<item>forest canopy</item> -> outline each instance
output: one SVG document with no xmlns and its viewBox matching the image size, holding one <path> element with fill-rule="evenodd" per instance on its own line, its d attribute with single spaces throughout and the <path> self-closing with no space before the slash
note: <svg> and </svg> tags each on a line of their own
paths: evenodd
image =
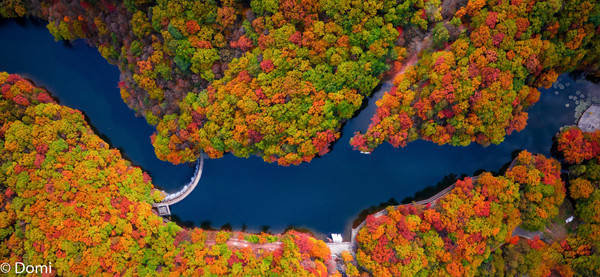
<svg viewBox="0 0 600 277">
<path fill-rule="evenodd" d="M 480 275 L 509 276 L 520 274 L 534 277 L 541 276 L 600 276 L 600 220 L 598 210 L 600 206 L 600 140 L 600 131 L 590 132 L 584 132 L 576 127 L 566 127 L 556 137 L 556 146 L 560 157 L 567 172 L 565 182 L 568 189 L 569 205 L 560 208 L 571 211 L 575 219 L 565 227 L 561 227 L 560 223 L 551 223 L 552 227 L 546 230 L 551 239 L 542 240 L 538 237 L 531 240 L 522 240 L 516 239 L 498 249 L 480 269 Z"/>
<path fill-rule="evenodd" d="M 558 208 L 562 203 L 565 191 L 564 185 L 560 177 L 560 163 L 554 159 L 521 151 L 504 176 L 495 176 L 489 172 L 485 172 L 475 177 L 468 177 L 457 181 L 448 193 L 423 205 L 411 204 L 387 207 L 381 215 L 374 214 L 368 216 L 356 239 L 358 247 L 356 256 L 358 264 L 373 276 L 473 276 L 477 274 L 479 266 L 488 260 L 493 251 L 511 240 L 517 226 L 537 230 L 548 225 L 550 220 L 558 214 Z"/>
<path fill-rule="evenodd" d="M 14 74 L 0 73 L 0 162 L 0 258 L 9 262 L 52 263 L 58 276 L 71 276 L 107 274 L 230 276 L 248 275 L 305 276 L 358 276 L 362 275 L 387 276 L 423 275 L 480 276 L 525 273 L 530 276 L 548 276 L 553 273 L 563 276 L 593 276 L 599 274 L 598 220 L 600 168 L 600 131 L 586 133 L 575 127 L 564 128 L 556 137 L 557 160 L 522 150 L 502 174 L 484 173 L 456 181 L 446 193 L 423 204 L 392 206 L 369 216 L 357 229 L 356 252 L 343 252 L 334 260 L 328 244 L 308 234 L 292 230 L 281 234 L 253 234 L 182 227 L 158 216 L 151 206 L 163 197 L 153 187 L 150 176 L 126 160 L 93 132 L 80 111 L 57 104 L 47 91 Z M 566 227 L 560 221 L 560 212 L 573 214 L 576 222 Z M 566 184 L 569 194 L 567 204 L 575 208 L 570 211 L 564 207 Z M 538 230 L 544 230 L 544 238 L 529 235 Z"/>
<path fill-rule="evenodd" d="M 356 114 L 383 80 L 392 75 L 394 87 L 378 101 L 378 108 L 366 133 L 356 134 L 351 142 L 356 149 L 369 152 L 385 140 L 398 147 L 419 138 L 442 144 L 462 145 L 500 143 L 506 135 L 525 128 L 528 109 L 539 97 L 538 87 L 550 85 L 559 74 L 577 69 L 597 72 L 597 52 L 600 9 L 597 1 L 498 1 L 494 0 L 446 1 L 387 0 L 383 1 L 292 0 L 212 1 L 149 1 L 74 1 L 4 0 L 0 13 L 4 17 L 35 16 L 48 21 L 48 28 L 57 40 L 87 39 L 110 62 L 121 69 L 121 95 L 124 101 L 158 129 L 152 140 L 158 158 L 175 163 L 194 161 L 202 151 L 215 159 L 229 152 L 239 157 L 258 156 L 281 165 L 298 164 L 326 154 L 339 138 L 342 125 Z"/>
</svg>

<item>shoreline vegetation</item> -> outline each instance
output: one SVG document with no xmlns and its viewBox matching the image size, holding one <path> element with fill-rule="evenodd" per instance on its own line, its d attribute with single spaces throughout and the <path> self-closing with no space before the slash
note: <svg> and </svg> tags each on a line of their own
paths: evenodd
<svg viewBox="0 0 600 277">
<path fill-rule="evenodd" d="M 195 161 L 202 151 L 212 158 L 218 158 L 229 152 L 238 157 L 259 156 L 265 161 L 282 165 L 297 165 L 328 153 L 345 123 L 359 112 L 376 88 L 391 75 L 393 87 L 378 100 L 378 108 L 367 131 L 355 134 L 350 143 L 359 151 L 370 153 L 385 140 L 397 148 L 417 139 L 458 146 L 476 143 L 484 145 L 501 143 L 506 135 L 525 128 L 528 108 L 539 99 L 538 87 L 550 86 L 561 73 L 582 70 L 588 71 L 592 77 L 598 74 L 598 54 L 591 50 L 600 47 L 597 31 L 597 3 L 591 0 L 571 1 L 509 1 L 483 0 L 387 1 L 354 3 L 345 7 L 335 0 L 300 2 L 294 0 L 210 1 L 197 5 L 188 1 L 66 1 L 14 0 L 3 6 L 0 13 L 4 17 L 37 17 L 48 21 L 47 27 L 57 40 L 66 41 L 83 38 L 121 71 L 120 89 L 123 100 L 157 130 L 152 139 L 157 157 L 175 164 Z"/>
<path fill-rule="evenodd" d="M 135 163 L 127 154 L 123 147 L 117 147 L 112 144 L 109 136 L 101 132 L 92 124 L 91 125 L 91 120 L 85 111 L 79 110 L 83 115 L 85 120 L 96 135 L 100 137 L 104 141 L 113 148 L 118 149 L 121 154 L 125 160 L 129 161 L 133 166 L 138 167 L 143 169 L 141 165 Z M 47 91 L 52 101 L 60 105 L 60 99 L 52 94 L 48 88 L 41 86 L 37 86 L 36 82 L 31 78 L 21 76 L 21 78 L 41 89 Z M 42 19 L 36 18 L 35 17 L 30 19 L 18 18 L 12 20 L 28 20 L 28 22 L 33 22 L 36 24 L 43 26 L 45 25 Z M 188 166 L 193 167 L 195 163 L 186 163 Z M 2 21 L 7 19 L 0 17 L 0 27 Z M 152 178 L 152 173 L 148 172 L 146 173 Z M 157 189 L 165 190 L 164 189 L 157 185 Z M 163 191 L 167 194 L 170 192 Z M 64 41 L 65 43 L 69 43 L 68 41 Z M 36 23 L 36 21 L 40 21 Z"/>
<path fill-rule="evenodd" d="M 476 275 L 480 264 L 488 266 L 486 255 L 493 255 L 495 249 L 512 245 L 522 245 L 518 237 L 545 251 L 550 251 L 550 245 L 557 243 L 552 237 L 567 237 L 567 232 L 561 220 L 555 220 L 566 192 L 563 178 L 572 178 L 573 174 L 561 177 L 561 167 L 557 160 L 521 151 L 501 174 L 481 173 L 478 178 L 449 176 L 437 184 L 438 189 L 450 183 L 442 195 L 434 195 L 425 200 L 400 205 L 393 200 L 383 203 L 386 207 L 375 214 L 369 213 L 359 228 L 353 231 L 351 242 L 337 243 L 326 243 L 322 241 L 325 237 L 308 229 L 291 229 L 279 234 L 268 234 L 268 227 L 258 234 L 235 231 L 224 225 L 220 230 L 193 228 L 182 228 L 157 216 L 152 210 L 151 203 L 159 201 L 160 196 L 152 191 L 151 177 L 129 164 L 116 150 L 103 159 L 108 167 L 109 161 L 119 161 L 127 168 L 119 178 L 135 175 L 135 182 L 127 181 L 130 187 L 123 187 L 113 192 L 109 206 L 104 207 L 108 212 L 103 223 L 111 224 L 113 216 L 111 210 L 121 207 L 121 211 L 115 210 L 123 220 L 131 218 L 133 222 L 117 221 L 112 232 L 107 234 L 112 238 L 114 250 L 128 239 L 127 232 L 134 236 L 143 237 L 140 232 L 148 232 L 139 221 L 143 218 L 154 220 L 152 224 L 166 228 L 172 237 L 165 241 L 173 241 L 173 245 L 162 245 L 164 250 L 197 247 L 211 251 L 227 249 L 236 255 L 252 255 L 269 253 L 277 257 L 281 251 L 300 251 L 301 255 L 286 261 L 293 264 L 295 259 L 301 259 L 313 265 L 290 269 L 284 264 L 277 264 L 273 267 L 258 269 L 241 262 L 236 268 L 235 263 L 220 269 L 213 268 L 208 260 L 206 265 L 196 268 L 197 270 L 235 274 L 234 272 L 262 272 L 254 270 L 266 270 L 270 272 L 304 272 L 321 276 L 343 274 L 347 276 L 358 276 L 359 272 L 368 272 L 377 276 L 396 274 L 401 270 L 412 270 L 410 275 L 424 270 L 457 276 L 466 275 Z M 36 87 L 30 82 L 16 75 L 1 73 L 0 78 L 0 87 L 2 91 L 1 107 L 3 123 L 0 134 L 4 147 L 0 154 L 3 159 L 0 175 L 3 184 L 1 190 L 2 208 L 0 212 L 8 216 L 2 226 L 2 243 L 10 247 L 2 255 L 11 260 L 20 260 L 24 257 L 15 243 L 27 245 L 27 240 L 20 241 L 15 235 L 20 231 L 31 236 L 40 230 L 47 230 L 46 238 L 52 240 L 60 239 L 73 240 L 73 232 L 88 229 L 89 223 L 80 224 L 69 219 L 64 221 L 76 230 L 57 233 L 57 226 L 46 226 L 29 215 L 33 206 L 23 206 L 22 202 L 53 204 L 55 211 L 47 210 L 49 218 L 56 218 L 52 214 L 69 207 L 72 201 L 90 193 L 90 189 L 99 189 L 95 193 L 103 193 L 102 187 L 120 186 L 124 185 L 102 173 L 93 181 L 82 175 L 77 177 L 71 174 L 82 174 L 85 166 L 96 147 L 108 149 L 109 145 L 96 136 L 80 111 L 57 105 L 47 91 Z M 448 254 L 456 257 L 450 260 L 477 259 L 471 266 L 443 262 L 445 258 L 432 264 L 412 256 L 420 251 L 401 254 L 411 258 L 408 263 L 397 260 L 393 256 L 383 257 L 390 242 L 386 236 L 408 236 L 414 240 L 426 239 L 418 234 L 427 230 L 414 225 L 415 216 L 421 217 L 421 224 L 439 232 L 446 244 L 445 249 Z M 575 127 L 566 127 L 557 136 L 557 151 L 562 151 L 563 164 L 581 163 L 600 155 L 600 132 L 584 133 Z M 64 255 L 70 251 L 85 251 L 96 246 L 94 242 L 86 242 L 75 249 L 67 250 L 57 241 L 34 244 L 34 253 L 47 253 L 48 248 L 57 250 L 53 263 L 61 275 L 90 273 L 90 268 L 78 267 L 65 262 L 77 256 Z M 461 228 L 472 228 L 459 217 L 470 215 L 476 222 L 480 220 L 502 220 L 489 226 L 505 226 L 505 231 L 493 231 L 489 241 L 470 240 L 470 245 L 462 245 L 458 237 L 449 242 L 445 236 L 452 238 L 452 234 Z M 162 273 L 177 271 L 189 273 L 189 265 L 177 260 L 175 267 L 160 263 L 154 266 L 142 263 L 133 269 L 137 272 L 150 269 Z M 50 146 L 33 141 L 33 145 L 29 147 L 26 141 L 34 138 L 31 133 L 22 133 L 16 141 L 21 128 L 31 128 L 23 124 L 31 124 L 32 129 L 51 128 L 46 131 L 36 131 L 57 137 L 45 140 Z M 570 191 L 578 194 L 571 196 L 571 200 L 590 196 L 590 186 L 584 181 L 578 181 L 570 185 L 589 187 Z M 78 153 L 87 159 L 58 165 L 59 158 Z M 395 224 L 393 228 L 405 228 L 409 229 L 383 232 L 390 220 L 406 220 L 406 225 Z M 470 258 L 456 248 L 473 246 L 480 247 L 476 255 Z M 451 209 L 465 205 L 467 209 L 458 214 L 459 218 L 446 221 L 442 218 L 452 215 Z M 60 168 L 60 175 L 45 175 L 43 168 Z M 100 201 L 78 205 L 79 209 L 86 209 L 87 205 L 105 205 Z M 76 177 L 68 187 L 61 179 L 65 176 Z M 538 230 L 545 230 L 552 233 L 542 237 L 546 241 L 541 241 Z M 129 231 L 118 224 L 132 224 L 138 225 Z M 455 206 L 455 197 L 464 198 L 465 203 Z M 504 208 L 495 207 L 494 201 L 503 201 Z M 58 197 L 60 198 L 47 203 L 43 197 Z M 116 269 L 109 267 L 96 268 L 96 270 L 111 271 Z M 131 217 L 136 210 L 147 214 Z M 587 220 L 579 214 L 578 225 Z M 37 200 L 33 201 L 30 197 L 35 190 Z M 49 182 L 39 190 L 34 187 Z M 480 230 L 476 234 L 484 235 L 487 231 Z M 6 154 L 12 152 L 12 158 L 6 159 Z M 508 193 L 513 196 L 506 198 L 501 193 Z M 158 236 L 165 236 L 159 227 Z M 430 259 L 438 254 L 424 255 Z M 81 217 L 86 212 L 76 210 Z M 150 246 L 153 242 L 147 241 L 143 244 Z M 113 170 L 107 172 L 120 172 L 124 169 Z M 30 259 L 36 259 L 30 254 L 25 255 Z M 93 157 L 90 161 L 103 161 Z M 35 155 L 34 160 L 25 157 Z M 259 259 L 259 255 L 254 257 L 245 259 Z M 372 248 L 373 241 L 378 247 Z M 578 231 L 573 226 L 571 232 Z M 595 255 L 595 250 L 587 254 Z M 68 125 L 77 126 L 74 130 Z M 424 203 L 431 199 L 433 203 Z M 427 247 L 424 251 L 433 251 Z M 451 248 L 448 243 L 455 244 Z M 567 251 L 558 249 L 552 251 Z"/>
</svg>

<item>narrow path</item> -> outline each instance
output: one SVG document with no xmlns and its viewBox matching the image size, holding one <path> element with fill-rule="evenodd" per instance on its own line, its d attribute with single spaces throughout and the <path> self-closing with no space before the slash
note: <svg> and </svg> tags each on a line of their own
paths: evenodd
<svg viewBox="0 0 600 277">
<path fill-rule="evenodd" d="M 430 36 L 428 36 L 423 39 L 423 41 L 416 42 L 416 46 L 412 54 L 405 61 L 399 71 L 395 73 L 391 80 L 392 84 L 396 77 L 402 74 L 410 67 L 416 64 L 418 60 L 418 56 L 420 52 L 421 52 L 425 44 L 429 44 L 428 43 L 424 43 L 424 41 L 428 40 Z"/>
<path fill-rule="evenodd" d="M 512 236 L 518 236 L 525 239 L 532 240 L 536 237 L 541 239 L 542 237 L 543 239 L 543 232 L 541 231 L 528 231 L 519 227 L 518 227 L 513 231 Z"/>
<path fill-rule="evenodd" d="M 236 238 L 230 238 L 226 243 L 228 247 L 240 249 L 243 248 L 247 248 L 249 247 L 255 251 L 259 249 L 270 251 L 274 251 L 282 247 L 284 245 L 280 241 L 269 243 L 259 244 L 261 243 L 251 243 L 247 241 L 238 239 Z M 211 246 L 216 244 L 217 243 L 213 240 L 207 240 L 206 243 L 207 246 Z"/>
</svg>

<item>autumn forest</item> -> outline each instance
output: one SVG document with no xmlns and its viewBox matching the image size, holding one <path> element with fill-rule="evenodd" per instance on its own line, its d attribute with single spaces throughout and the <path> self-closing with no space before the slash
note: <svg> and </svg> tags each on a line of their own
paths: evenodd
<svg viewBox="0 0 600 277">
<path fill-rule="evenodd" d="M 120 72 L 118 85 L 121 100 L 156 131 L 150 137 L 155 156 L 172 164 L 194 163 L 204 154 L 210 160 L 230 155 L 240 158 L 258 157 L 266 163 L 281 167 L 304 166 L 328 155 L 334 145 L 345 144 L 363 154 L 377 153 L 385 142 L 396 148 L 397 156 L 417 140 L 455 148 L 499 145 L 528 126 L 528 110 L 537 104 L 544 88 L 551 88 L 561 74 L 598 82 L 600 78 L 600 1 L 593 0 L 256 0 L 246 1 L 146 0 L 0 0 L 1 20 L 41 20 L 57 42 L 84 40 Z M 166 198 L 153 178 L 97 132 L 82 111 L 65 105 L 50 91 L 23 76 L 5 71 L 0 63 L 0 263 L 53 264 L 52 276 L 508 276 L 600 276 L 600 129 L 578 127 L 576 120 L 545 140 L 553 144 L 547 155 L 519 147 L 504 167 L 479 171 L 471 176 L 461 176 L 435 195 L 417 202 L 381 206 L 358 220 L 343 242 L 334 242 L 311 230 L 289 228 L 283 232 L 250 232 L 228 228 L 189 227 L 160 214 L 155 205 Z M 376 99 L 376 108 L 364 130 L 353 133 L 350 141 L 341 141 L 343 126 L 365 111 L 370 99 Z M 378 97 L 375 93 L 387 82 L 391 86 Z"/>
</svg>

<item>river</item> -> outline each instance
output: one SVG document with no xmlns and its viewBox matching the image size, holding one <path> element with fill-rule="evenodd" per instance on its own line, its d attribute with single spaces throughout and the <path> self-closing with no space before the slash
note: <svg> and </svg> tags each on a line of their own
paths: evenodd
<svg viewBox="0 0 600 277">
<path fill-rule="evenodd" d="M 203 222 L 210 222 L 214 228 L 229 223 L 236 229 L 246 225 L 250 231 L 269 225 L 272 231 L 280 231 L 288 226 L 305 227 L 323 233 L 340 232 L 362 209 L 393 198 L 399 201 L 430 185 L 434 185 L 448 174 L 471 175 L 479 169 L 497 170 L 511 159 L 511 152 L 522 149 L 549 155 L 553 135 L 564 125 L 574 123 L 574 103 L 568 96 L 578 90 L 585 92 L 595 85 L 585 81 L 574 81 L 564 74 L 559 79 L 566 89 L 554 88 L 542 91 L 541 99 L 529 112 L 528 126 L 525 130 L 507 137 L 504 143 L 487 147 L 476 145 L 465 147 L 439 146 L 429 142 L 419 141 L 411 143 L 406 148 L 396 149 L 385 143 L 370 155 L 363 155 L 352 149 L 348 142 L 354 131 L 365 129 L 375 107 L 373 98 L 359 115 L 344 126 L 343 135 L 330 153 L 309 163 L 298 166 L 284 167 L 266 163 L 256 157 L 244 159 L 228 155 L 218 160 L 206 160 L 202 178 L 195 190 L 183 201 L 170 207 L 172 212 L 181 219 L 199 225 Z M 99 133 L 136 165 L 149 172 L 155 185 L 168 191 L 173 191 L 188 181 L 193 172 L 193 165 L 175 166 L 156 159 L 149 137 L 154 129 L 148 125 L 122 102 L 117 86 L 119 75 L 118 68 L 107 63 L 96 50 L 81 40 L 68 44 L 55 41 L 42 24 L 25 21 L 4 20 L 0 22 L 0 37 L 4 38 L 0 46 L 0 70 L 24 75 L 50 90 L 63 105 L 82 110 Z M 379 95 L 390 86 L 383 84 Z"/>
</svg>

